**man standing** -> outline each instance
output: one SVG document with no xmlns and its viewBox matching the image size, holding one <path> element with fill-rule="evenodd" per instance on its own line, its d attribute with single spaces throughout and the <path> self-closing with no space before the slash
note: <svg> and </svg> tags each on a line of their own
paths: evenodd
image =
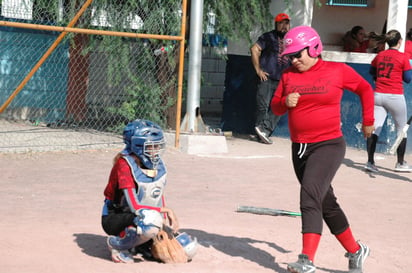
<svg viewBox="0 0 412 273">
<path fill-rule="evenodd" d="M 284 49 L 283 38 L 290 28 L 290 17 L 284 13 L 280 13 L 275 18 L 275 29 L 269 32 L 262 34 L 251 48 L 251 60 L 259 80 L 256 97 L 256 112 L 255 131 L 258 137 L 263 143 L 270 144 L 274 142 L 269 138 L 276 126 L 281 116 L 274 115 L 270 109 L 270 103 L 272 99 L 274 91 L 278 85 L 282 71 L 290 65 L 288 58 L 280 56 Z"/>
</svg>

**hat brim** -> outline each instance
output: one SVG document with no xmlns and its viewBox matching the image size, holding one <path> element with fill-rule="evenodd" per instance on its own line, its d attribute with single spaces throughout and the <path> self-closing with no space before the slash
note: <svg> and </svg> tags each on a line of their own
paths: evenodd
<svg viewBox="0 0 412 273">
<path fill-rule="evenodd" d="M 287 49 L 285 50 L 281 53 L 282 58 L 284 56 L 285 56 L 294 54 L 300 51 L 300 50 Z"/>
</svg>

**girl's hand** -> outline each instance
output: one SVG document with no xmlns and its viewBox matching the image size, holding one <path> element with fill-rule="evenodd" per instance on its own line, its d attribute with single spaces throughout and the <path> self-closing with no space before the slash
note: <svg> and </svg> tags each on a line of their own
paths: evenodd
<svg viewBox="0 0 412 273">
<path fill-rule="evenodd" d="M 365 138 L 367 138 L 371 137 L 373 132 L 374 132 L 375 128 L 374 125 L 370 126 L 367 126 L 363 125 L 362 130 Z"/>
<path fill-rule="evenodd" d="M 295 92 L 296 93 L 291 93 L 287 95 L 286 101 L 286 105 L 290 108 L 296 107 L 300 97 L 300 94 Z"/>
<path fill-rule="evenodd" d="M 167 218 L 168 222 L 168 225 L 172 228 L 175 233 L 178 231 L 179 227 L 178 219 L 177 218 L 173 210 L 169 208 L 164 207 L 159 211 L 162 213 L 166 213 Z"/>
</svg>

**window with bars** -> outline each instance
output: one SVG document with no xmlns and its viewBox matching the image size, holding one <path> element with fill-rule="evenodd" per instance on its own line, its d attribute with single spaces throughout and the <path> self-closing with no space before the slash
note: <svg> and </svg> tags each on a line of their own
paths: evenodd
<svg viewBox="0 0 412 273">
<path fill-rule="evenodd" d="M 327 0 L 326 3 L 327 5 L 336 6 L 340 6 L 357 7 L 368 7 L 370 0 Z"/>
</svg>

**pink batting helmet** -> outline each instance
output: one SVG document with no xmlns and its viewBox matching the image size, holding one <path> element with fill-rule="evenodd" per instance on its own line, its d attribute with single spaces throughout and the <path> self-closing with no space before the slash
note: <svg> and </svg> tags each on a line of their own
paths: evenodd
<svg viewBox="0 0 412 273">
<path fill-rule="evenodd" d="M 289 30 L 284 37 L 285 49 L 282 53 L 282 56 L 295 53 L 300 51 L 308 47 L 308 52 L 311 57 L 317 57 L 322 53 L 323 47 L 319 34 L 312 27 L 306 26 L 298 26 Z"/>
</svg>

